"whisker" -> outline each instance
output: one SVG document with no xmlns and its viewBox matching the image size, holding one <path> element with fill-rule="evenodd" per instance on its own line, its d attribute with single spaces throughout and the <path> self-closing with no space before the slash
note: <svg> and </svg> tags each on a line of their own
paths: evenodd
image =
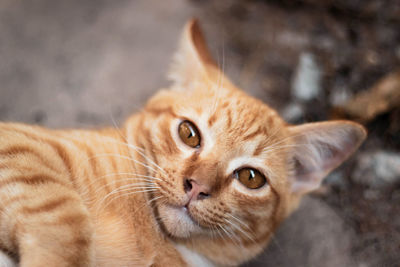
<svg viewBox="0 0 400 267">
<path fill-rule="evenodd" d="M 230 238 L 230 236 L 229 232 L 226 231 L 222 225 L 218 223 L 217 225 L 221 231 L 222 230 L 225 234 L 226 236 Z M 225 238 L 224 236 L 224 240 L 227 240 Z"/>
<path fill-rule="evenodd" d="M 233 233 L 229 231 L 224 227 L 220 224 L 218 224 L 225 233 L 235 244 L 236 245 L 240 247 L 242 247 L 242 245 L 240 239 L 238 239 L 238 237 Z"/>
<path fill-rule="evenodd" d="M 118 126 L 110 109 L 109 111 L 110 117 L 114 127 L 118 133 L 121 138 L 126 142 L 128 142 L 125 135 L 122 133 L 120 127 L 118 127 Z"/>
<path fill-rule="evenodd" d="M 287 145 L 284 145 L 275 147 L 271 147 L 262 151 L 265 153 L 267 153 L 278 150 L 285 148 L 300 147 L 304 146 L 305 147 L 307 148 L 309 145 L 310 144 L 291 144 Z"/>
<path fill-rule="evenodd" d="M 128 175 L 132 175 L 131 177 L 121 178 L 108 182 L 106 185 L 108 185 L 112 183 L 117 183 L 122 181 L 135 180 L 145 180 L 152 181 L 154 180 L 163 181 L 162 179 L 155 177 L 146 175 L 142 175 L 130 173 L 110 173 L 112 174 L 108 174 L 96 177 L 92 182 L 87 185 L 88 188 L 96 183 L 99 183 L 105 181 L 99 179 L 112 176 L 119 176 Z"/>
<path fill-rule="evenodd" d="M 265 141 L 265 143 L 267 143 L 275 137 L 282 128 L 283 126 L 282 124 L 279 128 L 278 126 L 277 129 L 270 135 L 269 135 Z"/>
<path fill-rule="evenodd" d="M 149 189 L 137 191 L 134 191 L 125 189 L 115 193 L 113 197 L 103 206 L 99 204 L 98 207 L 99 208 L 100 206 L 100 209 L 98 209 L 96 214 L 98 215 L 101 211 L 106 209 L 112 202 L 119 198 L 132 195 L 141 193 L 152 192 L 156 191 L 156 189 Z M 116 193 L 126 192 L 124 191 L 128 191 L 127 193 L 119 194 Z M 103 200 L 102 202 L 104 202 Z"/>
<path fill-rule="evenodd" d="M 97 207 L 101 207 L 104 202 L 113 195 L 115 195 L 122 192 L 131 191 L 130 193 L 134 193 L 135 194 L 140 193 L 151 192 L 155 191 L 160 188 L 147 188 L 141 189 L 143 188 L 137 188 L 141 190 L 137 191 L 133 191 L 133 189 L 136 189 L 134 184 L 127 188 L 122 188 L 118 187 L 118 188 L 112 191 L 102 198 L 97 205 Z M 109 200 L 109 202 L 101 209 L 105 209 L 111 202 L 115 200 L 114 196 L 113 198 Z M 99 210 L 98 211 L 99 213 Z"/>
<path fill-rule="evenodd" d="M 240 227 L 229 220 L 225 219 L 225 221 L 235 228 L 244 235 L 251 241 L 254 243 L 256 243 L 256 242 L 253 237 L 252 237 Z"/>
<path fill-rule="evenodd" d="M 139 174 L 130 172 L 119 172 L 117 173 L 111 173 L 96 177 L 96 180 L 107 177 L 112 176 L 117 176 L 128 175 L 132 175 L 134 177 L 140 177 L 151 178 L 156 180 L 163 181 L 159 178 L 154 176 L 146 175 Z"/>
<path fill-rule="evenodd" d="M 106 140 L 103 142 L 110 142 L 119 144 L 127 146 L 128 148 L 133 150 L 138 153 L 144 158 L 151 164 L 156 167 L 160 170 L 165 174 L 166 174 L 165 170 L 160 166 L 157 164 L 144 153 L 145 150 L 144 149 L 137 146 L 132 145 L 132 144 L 120 142 L 115 140 Z"/>
<path fill-rule="evenodd" d="M 149 200 L 144 204 L 140 207 L 135 210 L 132 215 L 132 216 L 141 209 L 147 205 L 149 205 L 153 202 L 162 198 L 164 197 L 161 195 L 162 196 L 154 197 L 153 198 Z"/>
<path fill-rule="evenodd" d="M 227 214 L 227 215 L 234 219 L 239 223 L 243 225 L 245 227 L 250 230 L 250 226 L 249 228 L 248 224 L 245 223 L 237 217 L 232 214 L 228 213 Z"/>
<path fill-rule="evenodd" d="M 144 163 L 130 157 L 118 154 L 108 153 L 101 153 L 103 154 L 98 154 L 94 156 L 89 158 L 88 160 L 100 157 L 111 157 L 111 156 L 120 158 L 129 160 L 130 161 L 134 162 L 138 164 L 155 172 L 156 172 L 156 170 L 150 166 Z"/>
<path fill-rule="evenodd" d="M 310 130 L 310 131 L 305 132 L 297 134 L 290 135 L 280 140 L 266 148 L 267 150 L 270 147 L 275 147 L 275 146 L 280 144 L 289 139 L 297 137 L 309 135 L 311 133 L 317 133 L 317 131 Z"/>
<path fill-rule="evenodd" d="M 215 229 L 217 233 L 222 239 L 223 240 L 227 240 L 225 238 L 220 231 L 219 227 L 215 227 Z"/>
<path fill-rule="evenodd" d="M 91 196 L 88 198 L 93 197 L 103 189 L 104 189 L 114 184 L 120 183 L 128 181 L 137 181 L 141 182 L 146 181 L 144 182 L 149 182 L 148 184 L 152 183 L 153 181 L 154 183 L 153 178 L 156 180 L 162 181 L 163 180 L 154 177 L 142 175 L 144 176 L 142 176 L 138 175 L 138 177 L 134 177 L 120 178 L 116 180 L 111 181 L 104 184 L 99 187 L 96 187 L 95 191 L 93 192 L 90 192 L 90 190 L 88 188 L 96 182 L 101 182 L 98 180 L 96 180 L 91 183 L 90 184 L 87 188 L 86 192 L 84 192 L 85 195 L 89 195 L 91 193 Z M 105 175 L 103 176 L 111 176 L 116 174 Z M 92 200 L 89 200 L 89 204 L 91 201 Z M 134 183 L 137 184 L 139 183 Z"/>
</svg>

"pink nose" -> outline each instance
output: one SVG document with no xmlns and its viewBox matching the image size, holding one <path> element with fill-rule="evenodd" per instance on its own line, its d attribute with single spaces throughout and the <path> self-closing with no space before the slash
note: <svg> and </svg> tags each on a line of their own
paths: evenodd
<svg viewBox="0 0 400 267">
<path fill-rule="evenodd" d="M 206 198 L 210 196 L 209 191 L 210 191 L 208 187 L 204 185 L 197 183 L 195 180 L 191 179 L 185 179 L 184 182 L 184 190 L 189 197 L 190 200 L 201 200 Z"/>
</svg>

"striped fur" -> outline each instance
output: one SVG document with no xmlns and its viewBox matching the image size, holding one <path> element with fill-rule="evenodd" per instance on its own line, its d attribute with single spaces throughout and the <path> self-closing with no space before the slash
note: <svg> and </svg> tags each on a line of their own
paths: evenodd
<svg viewBox="0 0 400 267">
<path fill-rule="evenodd" d="M 365 137 L 365 132 L 361 126 L 350 122 L 317 123 L 299 127 L 288 125 L 268 106 L 237 89 L 216 66 L 208 52 L 197 24 L 193 20 L 186 27 L 176 61 L 171 73 L 174 83 L 170 89 L 161 91 L 150 100 L 141 112 L 130 117 L 121 129 L 85 130 L 54 130 L 14 123 L 0 123 L 0 260 L 8 261 L 6 254 L 22 267 L 57 266 L 178 266 L 196 265 L 234 266 L 254 257 L 261 252 L 279 224 L 297 205 L 302 195 L 318 186 L 324 176 L 355 151 Z M 259 189 L 248 189 L 233 177 L 234 170 L 251 166 L 267 177 L 267 184 Z M 189 120 L 198 128 L 201 135 L 201 146 L 197 148 L 188 147 L 179 139 L 178 126 L 184 120 Z M 184 183 L 189 178 L 209 189 L 206 199 L 191 200 Z"/>
</svg>

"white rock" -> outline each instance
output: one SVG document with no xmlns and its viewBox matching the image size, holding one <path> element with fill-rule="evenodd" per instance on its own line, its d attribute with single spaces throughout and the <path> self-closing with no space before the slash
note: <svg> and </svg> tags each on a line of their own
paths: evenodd
<svg viewBox="0 0 400 267">
<path fill-rule="evenodd" d="M 332 92 L 329 99 L 332 106 L 335 106 L 340 107 L 345 105 L 351 97 L 351 94 L 347 88 L 343 87 L 337 89 Z"/>
<path fill-rule="evenodd" d="M 358 160 L 358 166 L 353 174 L 353 179 L 358 182 L 368 185 L 372 187 L 382 187 L 391 185 L 400 182 L 400 154 L 392 152 L 384 151 L 379 151 L 375 152 L 366 153 L 360 156 Z"/>
<path fill-rule="evenodd" d="M 296 103 L 291 103 L 285 107 L 280 114 L 281 114 L 284 119 L 289 122 L 294 122 L 299 119 L 304 115 L 303 108 L 300 104 Z"/>
<path fill-rule="evenodd" d="M 313 54 L 307 52 L 303 52 L 300 56 L 298 65 L 292 83 L 292 94 L 299 99 L 305 101 L 310 100 L 316 97 L 320 93 L 321 89 L 321 72 L 316 62 Z"/>
</svg>

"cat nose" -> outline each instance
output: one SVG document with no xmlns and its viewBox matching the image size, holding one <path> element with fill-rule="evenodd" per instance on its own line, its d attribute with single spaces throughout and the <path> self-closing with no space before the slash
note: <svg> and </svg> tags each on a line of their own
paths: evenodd
<svg viewBox="0 0 400 267">
<path fill-rule="evenodd" d="M 184 190 L 191 200 L 201 200 L 209 197 L 210 195 L 210 190 L 207 186 L 200 184 L 193 179 L 191 179 L 185 178 L 184 183 Z"/>
</svg>

